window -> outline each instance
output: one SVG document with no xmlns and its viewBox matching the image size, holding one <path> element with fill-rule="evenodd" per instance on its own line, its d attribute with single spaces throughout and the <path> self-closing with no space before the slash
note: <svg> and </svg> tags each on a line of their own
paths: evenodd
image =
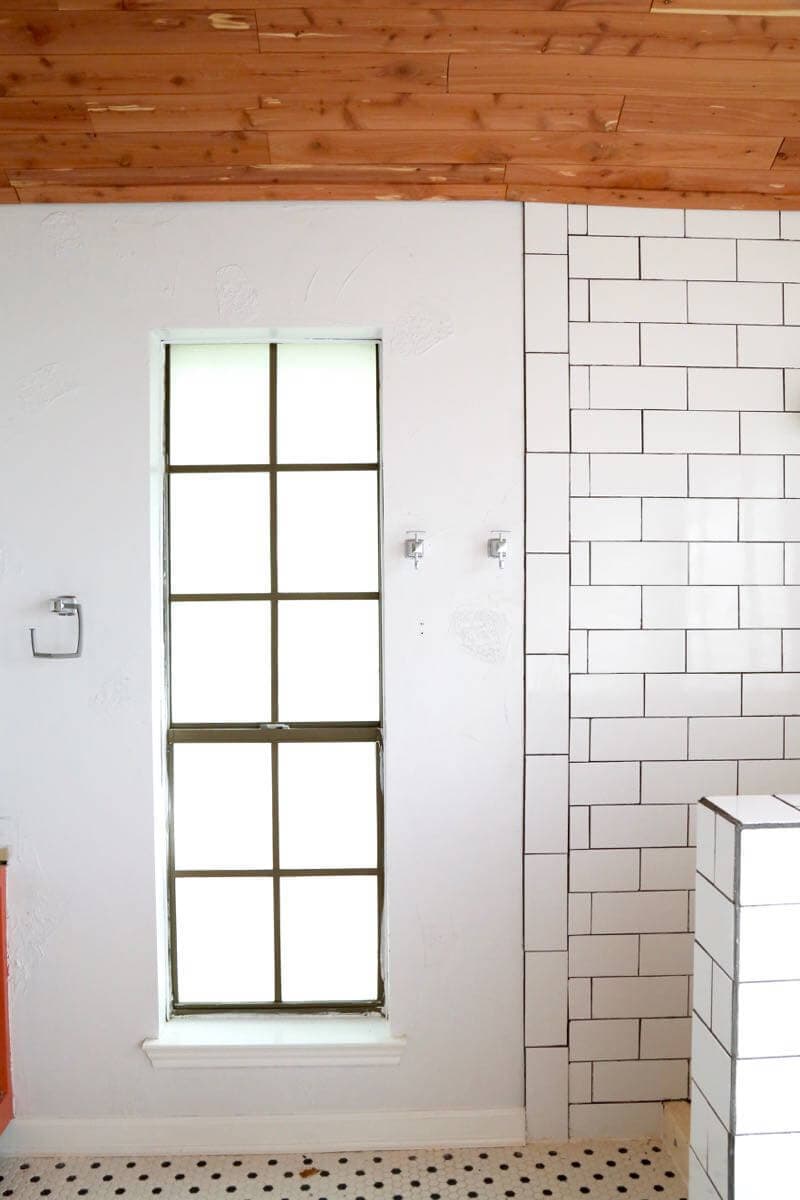
<svg viewBox="0 0 800 1200">
<path fill-rule="evenodd" d="M 166 351 L 168 766 L 170 789 L 169 869 L 170 957 L 173 1011 L 378 1009 L 383 1002 L 379 947 L 382 899 L 381 693 L 380 674 L 378 346 L 373 342 L 172 345 Z"/>
</svg>

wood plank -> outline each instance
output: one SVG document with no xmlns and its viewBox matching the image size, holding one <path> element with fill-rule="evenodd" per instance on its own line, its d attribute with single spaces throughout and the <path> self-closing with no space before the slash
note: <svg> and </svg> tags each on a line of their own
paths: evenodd
<svg viewBox="0 0 800 1200">
<path fill-rule="evenodd" d="M 391 93 L 384 96 L 352 97 L 342 100 L 316 96 L 261 96 L 261 108 L 248 114 L 252 127 L 267 130 L 405 130 L 418 129 L 431 131 L 460 130 L 496 130 L 613 131 L 616 127 L 623 100 L 622 96 L 566 96 L 468 95 Z"/>
<path fill-rule="evenodd" d="M 781 197 L 757 194 L 728 192 L 699 192 L 660 190 L 612 189 L 599 189 L 564 186 L 542 186 L 520 184 L 507 187 L 507 199 L 511 201 L 534 201 L 544 203 L 574 203 L 612 206 L 708 209 L 731 211 L 784 210 L 800 210 L 800 194 Z"/>
<path fill-rule="evenodd" d="M 249 110 L 258 111 L 259 97 L 255 94 L 227 97 L 194 95 L 190 96 L 123 96 L 84 100 L 84 115 L 94 131 L 100 133 L 145 132 L 149 131 L 168 132 L 188 131 L 193 132 L 249 129 L 255 127 L 249 116 Z M 2 103 L 25 105 L 31 101 L 0 101 L 0 124 L 2 128 Z"/>
<path fill-rule="evenodd" d="M 108 12 L 38 13 L 25 11 L 0 15 L 0 55 L 37 53 L 81 54 L 240 53 L 258 50 L 259 42 L 253 11 L 236 10 L 223 12 L 201 13 L 162 10 L 158 12 Z"/>
<path fill-rule="evenodd" d="M 505 184 L 392 184 L 388 185 L 364 184 L 288 184 L 266 185 L 171 185 L 105 187 L 78 187 L 63 183 L 43 186 L 20 187 L 15 194 L 24 203 L 173 202 L 196 201 L 262 200 L 499 200 L 505 199 Z"/>
<path fill-rule="evenodd" d="M 257 131 L 229 133 L 184 133 L 105 135 L 101 137 L 92 134 L 0 133 L 0 165 L 11 172 L 15 169 L 67 168 L 79 166 L 112 166 L 128 168 L 167 164 L 173 166 L 234 165 L 240 163 L 269 163 L 269 149 L 267 135 Z"/>
<path fill-rule="evenodd" d="M 625 132 L 686 132 L 722 134 L 759 135 L 800 135 L 800 100 L 753 100 L 723 96 L 716 98 L 689 98 L 653 95 L 626 97 L 618 128 Z"/>
<path fill-rule="evenodd" d="M 490 132 L 466 132 L 458 135 L 426 132 L 358 133 L 270 133 L 271 158 L 273 162 L 340 163 L 383 161 L 396 163 L 419 162 L 466 162 L 492 163 L 531 159 L 564 163 L 652 163 L 668 166 L 696 166 L 716 163 L 727 168 L 736 167 L 770 167 L 780 146 L 780 139 L 691 137 L 686 135 L 592 135 L 561 133 L 505 134 Z"/>
<path fill-rule="evenodd" d="M 292 93 L 314 91 L 333 96 L 347 96 L 355 90 L 363 94 L 404 91 L 446 90 L 448 56 L 429 54 L 414 56 L 394 55 L 334 54 L 322 53 L 299 55 L 272 54 L 148 55 L 104 55 L 0 56 L 0 96 L 32 97 L 163 94 L 235 95 L 254 87 L 260 92 Z"/>
<path fill-rule="evenodd" d="M 798 69 L 793 63 L 748 61 L 732 64 L 708 59 L 685 61 L 681 59 L 557 55 L 487 54 L 452 55 L 447 90 L 456 93 L 486 91 L 512 93 L 576 92 L 635 95 L 724 96 L 758 99 L 796 99 L 798 91 Z"/>
<path fill-rule="evenodd" d="M 256 13 L 261 49 L 288 52 L 324 48 L 340 51 L 449 52 L 527 51 L 533 53 L 659 57 L 792 60 L 800 59 L 800 31 L 797 20 L 720 16 L 705 17 L 633 14 L 493 10 L 471 12 L 457 9 L 379 8 L 368 10 L 310 8 L 261 9 Z"/>
<path fill-rule="evenodd" d="M 756 13 L 763 16 L 775 15 L 786 16 L 800 16 L 800 6 L 796 0 L 653 0 L 651 7 L 652 12 L 703 14 L 749 14 Z"/>
<path fill-rule="evenodd" d="M 0 204 L 8 204 L 19 203 L 19 197 L 15 189 L 8 187 L 0 187 Z"/>
<path fill-rule="evenodd" d="M 505 178 L 510 185 L 569 186 L 589 188 L 613 188 L 627 190 L 672 190 L 678 192 L 726 191 L 778 196 L 800 193 L 800 171 L 774 171 L 720 170 L 713 168 L 672 168 L 649 165 L 611 166 L 536 163 L 508 164 Z"/>
<path fill-rule="evenodd" d="M 356 165 L 298 165 L 294 164 L 204 165 L 179 166 L 167 161 L 154 165 L 121 167 L 117 164 L 56 168 L 47 164 L 39 168 L 9 168 L 11 186 L 51 185 L 69 182 L 72 186 L 135 186 L 171 184 L 246 184 L 269 185 L 302 183 L 335 185 L 396 184 L 482 184 L 505 185 L 505 170 L 499 165 L 464 165 L 414 166 L 386 164 Z"/>
<path fill-rule="evenodd" d="M 800 137 L 787 137 L 783 142 L 778 152 L 775 163 L 775 170 L 782 174 L 788 169 L 796 170 L 800 168 Z"/>
<path fill-rule="evenodd" d="M 623 12 L 649 12 L 652 0 L 458 0 L 458 9 L 483 12 L 489 8 L 501 10 Z M 38 0 L 48 7 L 56 7 L 61 11 L 101 10 L 130 11 L 160 10 L 165 0 Z M 180 10 L 216 11 L 219 7 L 219 0 L 180 0 Z M 287 9 L 286 0 L 258 0 L 258 9 Z M 370 0 L 348 0 L 348 9 L 369 12 L 373 6 Z M 342 0 L 315 0 L 314 8 L 343 8 Z M 431 8 L 431 0 L 403 0 L 403 8 Z M 0 6 L 19 7 L 20 0 L 0 0 Z"/>
<path fill-rule="evenodd" d="M 14 99 L 0 98 L 0 131 L 19 130 L 17 131 L 34 130 L 50 131 L 57 130 L 90 131 L 89 119 L 82 101 L 77 100 L 62 100 L 46 101 L 33 98 L 25 99 Z"/>
</svg>

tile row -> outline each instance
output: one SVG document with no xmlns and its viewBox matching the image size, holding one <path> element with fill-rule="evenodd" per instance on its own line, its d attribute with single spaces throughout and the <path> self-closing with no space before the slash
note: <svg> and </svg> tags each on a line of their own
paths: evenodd
<svg viewBox="0 0 800 1200">
<path fill-rule="evenodd" d="M 667 209 L 529 203 L 525 205 L 525 249 L 527 253 L 566 253 L 568 234 L 677 238 L 800 239 L 800 220 L 795 212 L 751 212 Z"/>
<path fill-rule="evenodd" d="M 739 674 L 727 672 L 688 674 L 601 673 L 570 676 L 570 710 L 573 718 L 656 717 L 759 717 L 796 719 L 800 702 L 800 671 L 757 674 Z"/>
</svg>

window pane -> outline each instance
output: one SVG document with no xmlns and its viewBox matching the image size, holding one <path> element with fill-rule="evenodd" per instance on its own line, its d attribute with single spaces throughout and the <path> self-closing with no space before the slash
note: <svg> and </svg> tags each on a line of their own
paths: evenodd
<svg viewBox="0 0 800 1200">
<path fill-rule="evenodd" d="M 278 526 L 278 583 L 280 591 L 378 591 L 377 472 L 328 472 L 282 473 L 278 479 L 277 522 Z"/>
<path fill-rule="evenodd" d="M 201 722 L 220 723 L 269 721 L 269 646 L 268 641 L 269 603 L 254 601 L 177 602 L 171 605 L 171 673 L 172 719 L 177 722 Z"/>
<path fill-rule="evenodd" d="M 279 605 L 278 635 L 279 655 L 279 720 L 286 721 L 373 721 L 379 718 L 379 642 L 377 601 L 309 601 L 283 601 Z"/>
<path fill-rule="evenodd" d="M 322 463 L 377 462 L 377 417 L 376 350 L 375 343 L 354 343 L 285 345 L 278 346 L 277 417 L 278 461 L 282 463 Z"/>
<path fill-rule="evenodd" d="M 281 880 L 281 952 L 283 996 L 286 1001 L 368 1001 L 377 999 L 377 882 L 375 877 L 298 877 Z"/>
<path fill-rule="evenodd" d="M 290 869 L 375 867 L 377 862 L 377 807 L 376 748 L 374 743 L 347 744 L 284 744 L 279 747 L 280 860 L 282 867 Z"/>
<path fill-rule="evenodd" d="M 265 463 L 268 456 L 268 429 L 269 357 L 267 345 L 173 345 L 170 350 L 170 459 L 172 464 Z"/>
<path fill-rule="evenodd" d="M 234 592 L 264 592 L 269 590 L 269 486 L 266 474 L 213 474 L 172 474 L 170 482 L 171 566 L 171 589 L 173 593 Z"/>
<path fill-rule="evenodd" d="M 242 1002 L 268 1002 L 274 1000 L 273 889 L 271 878 L 178 878 L 176 882 L 177 957 L 178 967 L 178 1001 L 183 1003 Z"/>
<path fill-rule="evenodd" d="M 268 869 L 272 866 L 271 753 L 269 746 L 257 744 L 198 744 L 176 743 L 173 748 L 173 810 L 176 868 L 180 870 L 225 869 Z"/>
</svg>

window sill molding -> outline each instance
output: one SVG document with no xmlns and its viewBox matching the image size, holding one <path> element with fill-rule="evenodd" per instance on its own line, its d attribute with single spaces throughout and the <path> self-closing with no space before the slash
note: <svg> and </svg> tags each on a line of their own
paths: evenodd
<svg viewBox="0 0 800 1200">
<path fill-rule="evenodd" d="M 296 1017 L 274 1016 L 252 1017 L 224 1016 L 180 1016 L 165 1022 L 157 1037 L 144 1040 L 141 1047 L 155 1069 L 191 1068 L 391 1066 L 399 1064 L 406 1044 L 405 1037 L 393 1035 L 387 1019 L 381 1016 L 341 1016 L 333 1014 Z"/>
</svg>

